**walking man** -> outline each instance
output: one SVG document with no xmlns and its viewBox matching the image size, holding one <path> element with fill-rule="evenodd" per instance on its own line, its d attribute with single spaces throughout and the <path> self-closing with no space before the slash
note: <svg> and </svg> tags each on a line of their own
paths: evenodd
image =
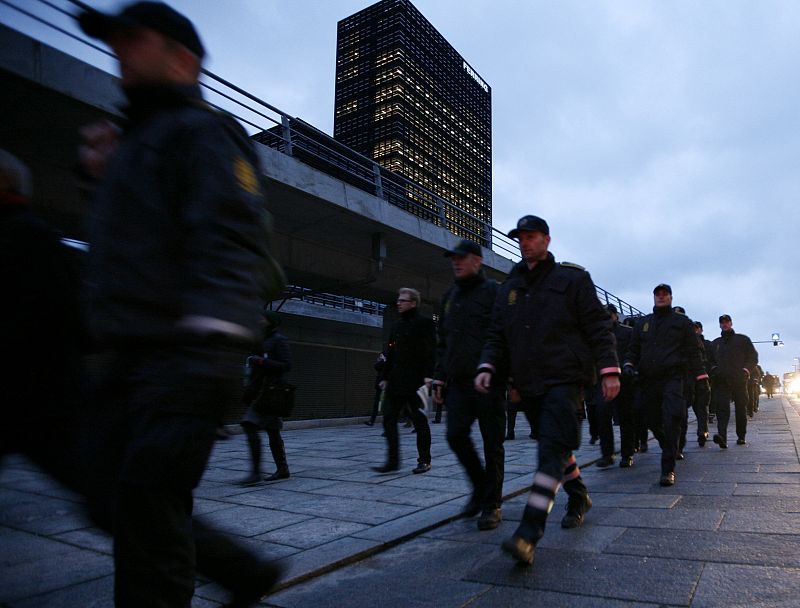
<svg viewBox="0 0 800 608">
<path fill-rule="evenodd" d="M 486 394 L 476 391 L 473 382 L 482 347 L 485 342 L 498 287 L 496 281 L 487 278 L 481 267 L 483 258 L 481 247 L 473 242 L 463 239 L 455 248 L 445 253 L 451 260 L 455 283 L 443 297 L 438 326 L 437 361 L 434 379 L 434 398 L 437 403 L 445 402 L 447 414 L 447 442 L 464 468 L 473 486 L 472 496 L 463 513 L 467 518 L 482 512 L 477 524 L 480 530 L 495 529 L 501 522 L 502 489 L 504 476 L 504 454 L 505 408 L 502 387 L 493 386 Z M 481 463 L 470 435 L 474 421 L 477 420 L 483 441 L 485 468 Z"/>
<path fill-rule="evenodd" d="M 372 468 L 378 473 L 388 473 L 398 470 L 400 462 L 399 448 L 398 419 L 403 411 L 411 419 L 416 433 L 418 464 L 412 473 L 421 474 L 431 470 L 431 436 L 429 423 L 417 391 L 423 385 L 431 386 L 435 360 L 435 327 L 432 320 L 419 314 L 420 294 L 416 289 L 402 288 L 398 292 L 397 309 L 401 317 L 392 326 L 385 364 L 382 371 L 381 388 L 386 390 L 383 424 L 387 442 L 388 451 L 386 463 L 382 466 Z"/>
<path fill-rule="evenodd" d="M 244 129 L 230 117 L 220 114 L 202 100 L 198 79 L 205 50 L 191 21 L 160 2 L 136 2 L 114 16 L 89 9 L 77 16 L 84 33 L 108 43 L 119 62 L 120 82 L 127 100 L 125 125 L 121 131 L 106 124 L 85 130 L 81 156 L 87 173 L 98 180 L 91 209 L 88 295 L 90 327 L 111 368 L 98 390 L 98 403 L 112 416 L 107 429 L 96 429 L 96 440 L 102 441 L 91 473 L 108 477 L 95 486 L 108 496 L 113 520 L 116 606 L 187 607 L 195 587 L 195 568 L 234 590 L 233 606 L 251 605 L 277 582 L 279 568 L 259 561 L 246 548 L 192 520 L 192 493 L 204 471 L 226 406 L 235 400 L 239 384 L 238 369 L 230 363 L 256 339 L 262 302 L 278 295 L 266 287 L 274 276 L 269 270 L 265 204 L 257 155 Z"/>
<path fill-rule="evenodd" d="M 659 284 L 654 289 L 654 312 L 639 319 L 635 326 L 623 368 L 625 374 L 633 375 L 637 370 L 649 427 L 658 441 L 662 450 L 660 486 L 670 486 L 675 484 L 675 463 L 678 456 L 682 422 L 686 414 L 685 376 L 687 372 L 695 382 L 704 383 L 708 382 L 693 324 L 688 317 L 672 309 L 672 290 L 669 285 Z"/>
<path fill-rule="evenodd" d="M 562 520 L 562 527 L 578 527 L 592 504 L 572 452 L 580 446 L 582 392 L 593 385 L 599 375 L 604 398 L 611 401 L 618 395 L 620 370 L 608 315 L 598 300 L 595 287 L 588 272 L 580 266 L 564 262 L 559 264 L 548 250 L 551 239 L 548 223 L 540 217 L 529 215 L 521 218 L 508 236 L 518 240 L 522 259 L 512 270 L 498 292 L 487 340 L 481 355 L 475 382 L 476 390 L 487 395 L 493 389 L 501 389 L 510 377 L 530 413 L 538 440 L 538 467 L 521 523 L 512 536 L 503 542 L 502 548 L 520 563 L 533 564 L 535 545 L 543 535 L 547 518 L 562 482 L 569 496 L 566 515 Z"/>
<path fill-rule="evenodd" d="M 727 431 L 730 418 L 730 403 L 733 399 L 735 406 L 735 425 L 738 445 L 746 444 L 748 398 L 747 385 L 750 375 L 750 370 L 755 368 L 758 361 L 758 354 L 749 337 L 743 334 L 737 334 L 733 329 L 731 316 L 723 313 L 719 318 L 721 336 L 713 341 L 708 355 L 710 371 L 714 385 L 713 396 L 719 432 L 713 436 L 713 441 L 723 449 L 727 449 Z"/>
</svg>

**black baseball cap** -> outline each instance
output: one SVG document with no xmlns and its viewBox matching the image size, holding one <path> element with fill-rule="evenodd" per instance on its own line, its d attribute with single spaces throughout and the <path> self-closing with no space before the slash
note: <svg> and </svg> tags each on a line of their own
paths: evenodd
<svg viewBox="0 0 800 608">
<path fill-rule="evenodd" d="M 685 308 L 681 306 L 675 306 L 673 309 L 674 311 L 685 315 L 686 313 Z"/>
<path fill-rule="evenodd" d="M 699 329 L 703 330 L 703 326 L 702 322 L 698 321 L 695 321 L 694 324 L 694 326 L 699 328 Z"/>
<path fill-rule="evenodd" d="M 672 289 L 670 285 L 662 283 L 662 284 L 657 285 L 653 290 L 653 294 L 654 294 L 659 290 L 663 289 L 667 291 L 671 296 L 672 294 Z"/>
<path fill-rule="evenodd" d="M 478 244 L 466 239 L 459 242 L 454 248 L 447 250 L 444 254 L 445 257 L 460 256 L 471 254 L 473 254 L 483 258 L 482 249 Z"/>
<path fill-rule="evenodd" d="M 125 29 L 146 28 L 152 29 L 184 46 L 201 59 L 205 56 L 205 51 L 198 34 L 190 20 L 163 2 L 142 1 L 127 5 L 118 15 L 105 14 L 93 9 L 86 10 L 77 16 L 78 23 L 85 34 L 91 37 L 106 41 L 112 32 Z"/>
<path fill-rule="evenodd" d="M 731 316 L 727 314 L 724 314 L 719 317 L 719 321 L 720 323 L 724 321 L 732 322 Z"/>
<path fill-rule="evenodd" d="M 517 223 L 517 227 L 509 232 L 507 236 L 510 238 L 517 238 L 521 231 L 536 231 L 541 232 L 546 235 L 549 235 L 549 227 L 546 221 L 538 216 L 530 215 L 526 215 L 519 219 Z"/>
<path fill-rule="evenodd" d="M 603 307 L 609 314 L 613 313 L 618 314 L 618 311 L 615 305 L 611 304 L 607 304 Z"/>
</svg>

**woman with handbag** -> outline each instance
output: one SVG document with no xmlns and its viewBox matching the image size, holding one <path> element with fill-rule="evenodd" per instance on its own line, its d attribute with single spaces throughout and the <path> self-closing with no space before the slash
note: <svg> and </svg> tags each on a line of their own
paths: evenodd
<svg viewBox="0 0 800 608">
<path fill-rule="evenodd" d="M 264 319 L 264 339 L 257 352 L 248 358 L 247 363 L 251 376 L 243 395 L 243 402 L 249 406 L 240 424 L 246 434 L 251 455 L 252 473 L 240 481 L 240 485 L 256 485 L 262 481 L 261 464 L 262 445 L 258 430 L 265 430 L 269 440 L 269 445 L 277 470 L 272 474 L 263 478 L 264 482 L 290 478 L 284 443 L 280 432 L 283 427 L 282 415 L 288 415 L 286 399 L 291 400 L 293 388 L 286 380 L 286 374 L 291 370 L 291 355 L 287 338 L 277 330 L 281 320 L 279 314 L 265 308 L 263 315 Z"/>
</svg>

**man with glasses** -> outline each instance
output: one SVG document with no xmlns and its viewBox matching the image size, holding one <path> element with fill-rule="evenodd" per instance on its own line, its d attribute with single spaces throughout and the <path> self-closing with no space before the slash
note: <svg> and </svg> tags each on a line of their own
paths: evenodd
<svg viewBox="0 0 800 608">
<path fill-rule="evenodd" d="M 399 288 L 396 305 L 401 318 L 392 326 L 380 387 L 386 391 L 383 424 L 388 446 L 387 460 L 383 466 L 373 467 L 376 472 L 387 473 L 398 471 L 400 462 L 399 449 L 398 418 L 403 410 L 415 426 L 419 464 L 412 472 L 419 475 L 431 470 L 431 435 L 428 420 L 417 392 L 422 385 L 429 387 L 433 377 L 435 353 L 435 327 L 432 320 L 419 314 L 420 294 L 415 288 Z"/>
</svg>

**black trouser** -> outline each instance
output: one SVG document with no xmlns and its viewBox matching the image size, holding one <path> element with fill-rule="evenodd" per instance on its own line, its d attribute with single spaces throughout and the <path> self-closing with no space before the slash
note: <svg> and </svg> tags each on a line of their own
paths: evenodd
<svg viewBox="0 0 800 608">
<path fill-rule="evenodd" d="M 646 445 L 648 440 L 648 425 L 646 408 L 638 381 L 632 388 L 633 396 L 633 404 L 635 428 L 635 441 L 638 441 L 639 446 Z"/>
<path fill-rule="evenodd" d="M 269 442 L 269 447 L 278 472 L 288 472 L 288 463 L 285 450 L 285 446 L 279 428 L 271 428 L 267 427 L 265 430 L 267 434 Z M 249 448 L 251 455 L 252 469 L 254 474 L 261 474 L 262 445 L 260 437 L 258 433 L 259 429 L 255 424 L 245 421 L 242 426 L 246 434 Z"/>
<path fill-rule="evenodd" d="M 549 387 L 545 393 L 540 395 L 523 395 L 524 406 L 529 410 L 538 438 L 538 466 L 533 485 L 523 517 L 522 534 L 535 542 L 543 534 L 546 521 L 556 493 L 550 491 L 549 483 L 561 484 L 568 469 L 574 462 L 572 451 L 580 448 L 581 434 L 581 388 L 571 383 Z M 571 501 L 583 503 L 589 493 L 579 476 L 574 476 L 562 486 L 568 493 Z M 549 506 L 534 505 L 535 500 L 542 497 L 549 502 Z"/>
<path fill-rule="evenodd" d="M 121 354 L 98 395 L 100 408 L 91 421 L 91 432 L 79 450 L 87 476 L 81 482 L 97 522 L 114 530 L 115 602 L 117 606 L 187 607 L 190 603 L 195 584 L 195 565 L 204 574 L 232 588 L 259 560 L 243 547 L 197 522 L 192 522 L 192 489 L 198 484 L 206 466 L 221 419 L 221 407 L 232 400 L 237 391 L 238 378 L 228 376 L 224 349 L 209 346 L 176 348 Z"/>
<path fill-rule="evenodd" d="M 596 385 L 593 396 L 597 415 L 597 426 L 599 434 L 602 457 L 611 458 L 615 451 L 613 427 L 613 418 L 615 410 L 619 421 L 620 441 L 620 454 L 622 458 L 632 457 L 635 451 L 637 438 L 636 434 L 633 398 L 631 387 L 627 382 L 623 382 L 621 390 L 617 397 L 611 401 L 605 401 L 602 396 L 602 389 L 600 385 Z"/>
<path fill-rule="evenodd" d="M 691 407 L 696 417 L 697 423 L 697 437 L 707 437 L 708 433 L 708 423 L 710 394 L 705 382 L 698 383 L 694 378 L 690 377 L 685 379 L 684 392 L 686 400 L 686 412 L 682 423 L 680 443 L 681 452 L 685 446 L 687 441 L 688 423 L 688 412 Z"/>
<path fill-rule="evenodd" d="M 506 417 L 504 401 L 499 391 L 492 390 L 486 395 L 476 392 L 471 382 L 463 385 L 457 384 L 448 384 L 446 401 L 447 421 L 447 442 L 464 467 L 473 487 L 473 494 L 479 501 L 483 509 L 500 508 L 502 501 L 502 492 L 504 476 L 504 449 L 503 445 Z M 471 426 L 477 419 L 483 442 L 485 469 L 482 465 L 471 437 Z"/>
<path fill-rule="evenodd" d="M 684 377 L 677 375 L 672 377 L 660 378 L 641 378 L 641 389 L 649 427 L 658 441 L 662 451 L 661 462 L 661 468 L 662 474 L 674 472 L 677 452 L 678 454 L 681 426 L 686 410 L 686 403 L 684 397 Z"/>
<path fill-rule="evenodd" d="M 722 379 L 717 379 L 714 384 L 713 397 L 717 414 L 718 433 L 726 443 L 727 441 L 727 432 L 730 419 L 730 403 L 732 399 L 735 404 L 735 422 L 737 438 L 744 439 L 747 431 L 747 412 L 748 396 L 745 381 L 733 384 Z"/>
<path fill-rule="evenodd" d="M 430 452 L 431 442 L 430 428 L 427 417 L 422 409 L 422 402 L 416 394 L 410 395 L 387 395 L 385 399 L 385 409 L 383 419 L 383 425 L 387 440 L 388 448 L 387 464 L 397 465 L 400 459 L 399 446 L 398 420 L 401 413 L 405 413 L 411 420 L 415 428 L 419 463 L 431 464 L 431 456 Z"/>
<path fill-rule="evenodd" d="M 597 409 L 597 404 L 592 397 L 585 402 L 585 406 L 586 416 L 589 426 L 590 437 L 593 439 L 599 438 L 600 433 L 598 424 Z"/>
<path fill-rule="evenodd" d="M 382 393 L 382 389 L 376 388 L 374 396 L 372 410 L 370 418 L 370 423 L 373 424 L 375 423 L 378 413 Z"/>
</svg>

